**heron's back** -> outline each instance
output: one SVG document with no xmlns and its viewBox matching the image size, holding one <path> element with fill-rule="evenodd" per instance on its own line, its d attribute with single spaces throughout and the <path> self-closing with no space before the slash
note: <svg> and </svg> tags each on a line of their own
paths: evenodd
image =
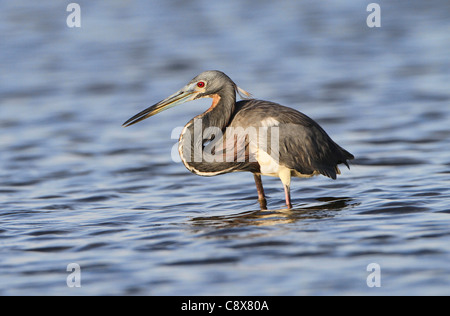
<svg viewBox="0 0 450 316">
<path fill-rule="evenodd" d="M 273 144 L 273 140 L 265 145 L 273 157 L 272 148 L 276 145 L 278 152 L 278 161 L 280 165 L 296 171 L 298 175 L 309 176 L 319 173 L 334 179 L 340 172 L 337 165 L 343 163 L 348 167 L 348 160 L 353 159 L 354 156 L 334 142 L 319 124 L 304 114 L 296 110 L 272 102 L 260 100 L 244 100 L 236 103 L 236 109 L 229 126 L 234 128 L 239 127 L 246 129 L 250 127 L 256 128 L 267 127 L 267 128 L 276 127 L 278 135 L 278 144 Z"/>
</svg>

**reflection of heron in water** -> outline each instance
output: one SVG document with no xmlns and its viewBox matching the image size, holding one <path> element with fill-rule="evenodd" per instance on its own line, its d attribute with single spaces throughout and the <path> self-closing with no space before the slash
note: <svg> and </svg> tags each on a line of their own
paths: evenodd
<svg viewBox="0 0 450 316">
<path fill-rule="evenodd" d="M 267 226 L 279 224 L 290 223 L 300 220 L 311 219 L 319 219 L 332 217 L 336 215 L 336 212 L 343 210 L 344 208 L 351 207 L 358 205 L 360 203 L 354 202 L 352 198 L 344 197 L 340 198 L 332 197 L 326 197 L 322 198 L 318 198 L 316 204 L 310 203 L 304 207 L 295 207 L 294 209 L 266 210 L 250 211 L 232 215 L 222 216 L 198 217 L 192 219 L 192 224 L 195 226 L 202 226 L 218 228 L 253 225 L 260 226 Z"/>
<path fill-rule="evenodd" d="M 290 192 L 291 177 L 310 177 L 321 174 L 334 179 L 340 172 L 337 164 L 344 164 L 348 167 L 348 161 L 355 157 L 335 143 L 321 127 L 313 120 L 307 116 L 293 109 L 272 102 L 252 99 L 236 102 L 236 92 L 249 98 L 250 94 L 241 89 L 226 75 L 219 71 L 206 71 L 194 78 L 184 87 L 167 98 L 137 114 L 125 122 L 123 126 L 130 126 L 173 106 L 189 101 L 207 97 L 213 100 L 211 107 L 205 112 L 190 121 L 185 127 L 180 137 L 179 144 L 179 153 L 184 164 L 191 172 L 203 176 L 213 176 L 232 172 L 243 171 L 253 172 L 261 207 L 265 208 L 266 202 L 261 175 L 280 177 L 285 190 L 285 199 L 288 207 L 292 208 Z M 236 141 L 226 142 L 224 137 L 203 136 L 203 132 L 211 128 L 216 128 L 222 131 L 228 128 L 242 128 L 242 130 L 261 127 L 278 129 L 278 139 L 275 144 L 271 143 L 256 144 L 247 137 L 238 136 Z M 222 152 L 227 154 L 231 153 L 236 154 L 244 152 L 248 159 L 243 161 L 236 159 L 221 161 L 216 161 L 209 156 L 205 148 L 212 143 L 216 145 L 222 143 Z M 202 120 L 202 135 L 200 139 L 194 139 L 188 135 L 195 135 L 195 120 Z M 201 155 L 200 160 L 192 158 L 191 154 L 196 151 L 197 145 L 201 147 Z M 277 160 L 272 157 L 274 144 L 277 148 Z"/>
</svg>

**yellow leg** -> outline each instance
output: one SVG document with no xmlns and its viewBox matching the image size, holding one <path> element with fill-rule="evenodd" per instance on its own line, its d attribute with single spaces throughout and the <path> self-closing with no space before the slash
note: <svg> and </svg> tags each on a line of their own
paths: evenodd
<svg viewBox="0 0 450 316">
<path fill-rule="evenodd" d="M 292 208 L 290 191 L 291 175 L 291 170 L 285 167 L 280 167 L 279 176 L 284 186 L 285 192 L 285 194 L 286 204 L 288 208 Z"/>
</svg>

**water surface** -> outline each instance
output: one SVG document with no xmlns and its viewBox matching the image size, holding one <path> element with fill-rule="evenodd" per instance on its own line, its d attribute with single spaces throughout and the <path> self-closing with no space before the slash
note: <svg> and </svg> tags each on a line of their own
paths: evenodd
<svg viewBox="0 0 450 316">
<path fill-rule="evenodd" d="M 140 295 L 309 295 L 450 294 L 450 83 L 449 1 L 395 1 L 382 1 L 382 28 L 372 30 L 366 26 L 366 4 L 343 1 L 224 2 L 194 1 L 79 2 L 82 9 L 82 28 L 67 28 L 65 5 L 49 1 L 0 4 L 0 148 L 0 295 Z M 268 198 L 268 210 L 260 211 L 252 174 L 232 174 L 210 178 L 196 177 L 172 159 L 171 152 L 178 136 L 172 131 L 209 107 L 208 101 L 200 100 L 173 109 L 125 130 L 120 125 L 132 115 L 176 91 L 197 74 L 208 69 L 221 69 L 257 98 L 270 100 L 298 109 L 318 121 L 335 140 L 357 157 L 336 182 L 324 177 L 293 181 L 293 210 L 284 209 L 284 195 L 280 181 L 274 178 L 263 178 Z M 66 284 L 68 263 L 77 263 L 81 266 L 82 288 L 69 288 Z M 381 269 L 381 288 L 367 287 L 368 264 L 377 262 Z"/>
</svg>

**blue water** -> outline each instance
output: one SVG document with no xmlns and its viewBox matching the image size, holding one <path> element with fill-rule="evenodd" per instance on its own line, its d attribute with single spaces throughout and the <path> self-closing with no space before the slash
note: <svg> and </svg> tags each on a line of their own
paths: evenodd
<svg viewBox="0 0 450 316">
<path fill-rule="evenodd" d="M 380 1 L 382 28 L 367 28 L 366 1 L 212 1 L 189 1 L 81 1 L 81 28 L 66 27 L 66 3 L 51 1 L 0 2 L 0 295 L 381 295 L 419 295 L 450 294 L 450 28 L 448 1 Z M 203 179 L 188 172 L 171 154 L 181 127 L 210 106 L 208 99 L 187 103 L 125 130 L 120 125 L 135 113 L 175 92 L 201 71 L 219 68 L 257 98 L 270 100 L 298 109 L 319 122 L 333 139 L 357 157 L 337 181 L 323 177 L 293 180 L 293 210 L 283 209 L 284 195 L 279 179 L 263 178 L 268 198 L 268 210 L 260 211 L 252 174 L 241 173 Z M 81 267 L 81 287 L 68 288 L 66 267 L 73 262 Z M 367 287 L 367 266 L 373 262 L 380 266 L 381 287 Z"/>
</svg>

